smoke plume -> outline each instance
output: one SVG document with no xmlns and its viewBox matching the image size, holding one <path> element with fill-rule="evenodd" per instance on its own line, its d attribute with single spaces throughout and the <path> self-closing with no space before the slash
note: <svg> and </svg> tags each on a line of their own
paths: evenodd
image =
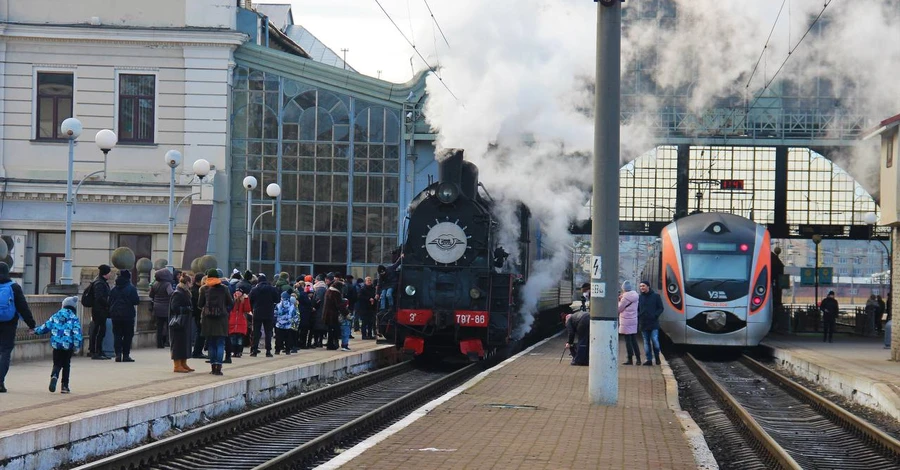
<svg viewBox="0 0 900 470">
<path fill-rule="evenodd" d="M 593 133 L 593 83 L 595 61 L 596 3 L 582 0 L 458 0 L 440 10 L 441 25 L 453 48 L 439 48 L 431 58 L 440 58 L 440 77 L 459 99 L 455 99 L 433 75 L 428 82 L 429 99 L 425 111 L 433 127 L 439 131 L 438 147 L 466 149 L 466 158 L 480 166 L 480 178 L 495 198 L 514 205 L 525 202 L 542 226 L 545 250 L 554 255 L 535 265 L 525 289 L 529 302 L 522 311 L 533 312 L 541 289 L 556 283 L 571 258 L 567 250 L 573 244 L 567 228 L 589 198 Z M 840 119 L 848 123 L 857 115 L 860 128 L 900 112 L 900 11 L 895 0 L 832 0 L 814 29 L 799 42 L 822 9 L 823 0 L 661 0 L 625 2 L 622 50 L 623 106 L 640 107 L 649 115 L 672 102 L 685 103 L 694 113 L 722 105 L 747 106 L 768 86 L 770 95 L 792 94 L 803 100 L 832 93 L 838 98 L 833 104 Z M 654 121 L 629 119 L 622 129 L 622 163 L 632 160 L 655 146 Z M 867 169 L 874 155 L 853 155 L 852 165 Z M 508 224 L 504 240 L 513 241 L 518 237 L 516 224 Z"/>
</svg>

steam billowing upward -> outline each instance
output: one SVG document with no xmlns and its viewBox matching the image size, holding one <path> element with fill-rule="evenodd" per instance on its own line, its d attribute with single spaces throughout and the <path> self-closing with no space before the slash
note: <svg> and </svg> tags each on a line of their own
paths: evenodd
<svg viewBox="0 0 900 470">
<path fill-rule="evenodd" d="M 565 248 L 573 242 L 566 229 L 589 198 L 593 136 L 593 82 L 595 62 L 596 3 L 582 0 L 458 0 L 439 16 L 453 47 L 438 50 L 441 77 L 460 99 L 456 101 L 433 76 L 429 80 L 426 114 L 440 134 L 438 146 L 465 148 L 466 158 L 479 166 L 481 179 L 495 198 L 508 202 L 507 219 L 518 201 L 526 204 L 543 227 L 545 247 L 556 255 L 536 266 L 525 289 L 532 303 L 524 308 L 533 311 L 540 289 L 554 283 L 571 260 Z M 785 79 L 792 81 L 791 93 L 801 98 L 834 94 L 841 112 L 868 117 L 870 123 L 900 112 L 900 14 L 896 0 L 831 1 L 815 28 L 795 47 L 821 9 L 824 0 L 792 0 L 779 15 L 782 0 L 661 0 L 657 2 L 626 2 L 622 48 L 623 110 L 631 107 L 650 112 L 673 101 L 694 111 L 709 109 L 727 98 L 732 103 L 749 105 L 768 84 L 790 50 L 791 56 L 771 86 L 776 95 L 789 92 L 779 84 Z M 633 120 L 622 128 L 622 162 L 629 161 L 656 145 L 652 129 Z M 518 237 L 516 224 L 508 223 L 507 246 Z M 755 67 L 774 23 L 776 27 L 754 73 Z"/>
</svg>

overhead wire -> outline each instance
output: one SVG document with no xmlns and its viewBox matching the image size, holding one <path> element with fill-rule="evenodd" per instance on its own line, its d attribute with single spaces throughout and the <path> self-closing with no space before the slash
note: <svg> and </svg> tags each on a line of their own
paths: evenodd
<svg viewBox="0 0 900 470">
<path fill-rule="evenodd" d="M 443 78 L 436 73 L 435 67 L 431 66 L 426 59 L 407 36 L 406 36 L 398 25 L 382 5 L 379 0 L 375 0 L 375 2 L 387 17 L 404 39 L 413 49 L 421 60 L 423 61 L 430 71 L 434 72 L 436 77 L 452 97 L 459 103 L 459 98 L 455 95 L 443 79 Z"/>
<path fill-rule="evenodd" d="M 449 42 L 433 13 L 429 5 L 427 0 L 423 0 L 433 21 L 449 49 L 450 45 Z"/>
<path fill-rule="evenodd" d="M 766 51 L 772 36 L 775 30 L 787 0 L 783 0 L 783 2 L 779 10 L 775 20 L 768 36 L 760 54 L 756 63 L 752 71 L 745 87 L 749 87 L 751 81 L 755 74 L 764 55 Z"/>
<path fill-rule="evenodd" d="M 810 24 L 806 31 L 792 48 L 790 48 L 785 58 L 772 76 L 766 81 L 762 90 L 757 95 L 747 108 L 748 112 L 744 113 L 743 120 L 733 127 L 738 128 L 745 123 L 749 115 L 749 112 L 763 96 L 763 92 L 768 89 L 782 70 L 793 53 L 799 47 L 821 18 L 827 9 L 834 0 L 826 0 L 821 10 Z M 736 110 L 732 110 L 732 117 L 735 111 Z"/>
</svg>

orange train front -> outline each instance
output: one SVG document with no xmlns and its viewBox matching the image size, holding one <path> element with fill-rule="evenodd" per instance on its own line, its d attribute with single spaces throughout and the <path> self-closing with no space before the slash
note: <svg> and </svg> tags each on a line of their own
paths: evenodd
<svg viewBox="0 0 900 470">
<path fill-rule="evenodd" d="M 660 250 L 648 260 L 643 274 L 661 296 L 665 310 L 660 320 L 661 329 L 677 344 L 740 346 L 756 346 L 769 332 L 772 321 L 772 296 L 770 235 L 764 227 L 748 219 L 727 213 L 699 213 L 678 220 L 666 226 L 660 236 Z"/>
</svg>

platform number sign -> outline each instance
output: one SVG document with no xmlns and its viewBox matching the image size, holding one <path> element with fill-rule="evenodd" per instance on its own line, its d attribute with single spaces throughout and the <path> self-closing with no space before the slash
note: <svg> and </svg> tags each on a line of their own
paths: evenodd
<svg viewBox="0 0 900 470">
<path fill-rule="evenodd" d="M 594 256 L 593 261 L 591 267 L 591 279 L 601 279 L 602 264 L 602 260 L 601 256 Z"/>
</svg>

